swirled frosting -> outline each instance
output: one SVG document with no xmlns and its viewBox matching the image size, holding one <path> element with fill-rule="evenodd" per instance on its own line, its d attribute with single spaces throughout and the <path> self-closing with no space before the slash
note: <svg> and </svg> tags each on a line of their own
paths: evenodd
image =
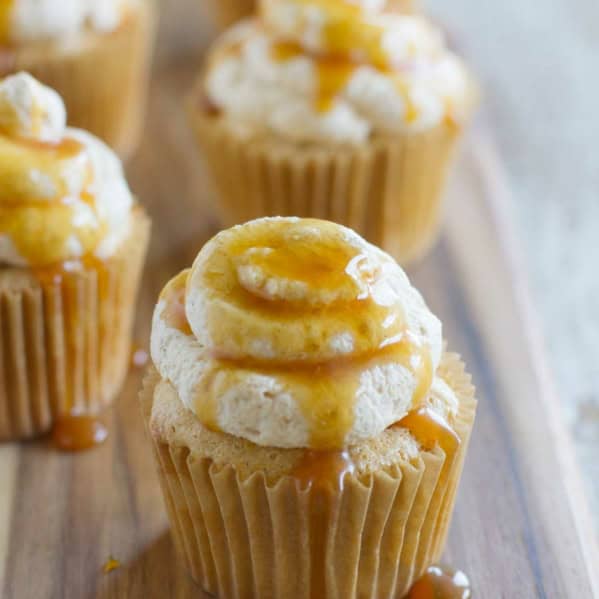
<svg viewBox="0 0 599 599">
<path fill-rule="evenodd" d="M 25 42 L 46 39 L 58 39 L 87 30 L 102 32 L 109 32 L 115 30 L 121 22 L 127 6 L 138 0 L 1 0 L 0 5 L 0 44 Z"/>
<path fill-rule="evenodd" d="M 28 75 L 21 73 L 0 81 L 0 263 L 7 265 L 41 267 L 87 256 L 104 259 L 110 256 L 128 233 L 133 199 L 124 178 L 120 161 L 112 151 L 95 137 L 83 131 L 65 127 L 66 111 L 60 96 Z"/>
<path fill-rule="evenodd" d="M 298 142 L 360 142 L 373 135 L 423 130 L 447 121 L 453 124 L 463 121 L 470 112 L 473 96 L 472 81 L 461 61 L 446 49 L 441 33 L 423 17 L 398 13 L 379 0 L 262 0 L 258 18 L 245 21 L 229 30 L 214 46 L 202 87 L 211 103 L 222 110 L 230 122 L 241 132 L 248 135 L 273 134 Z"/>
<path fill-rule="evenodd" d="M 324 449 L 342 448 L 377 435 L 423 403 L 431 391 L 440 388 L 435 376 L 442 352 L 441 326 L 395 261 L 345 227 L 325 221 L 291 218 L 264 218 L 221 232 L 203 247 L 191 268 L 174 277 L 164 289 L 155 308 L 151 341 L 152 359 L 161 376 L 173 384 L 182 400 L 204 425 L 267 446 Z"/>
</svg>

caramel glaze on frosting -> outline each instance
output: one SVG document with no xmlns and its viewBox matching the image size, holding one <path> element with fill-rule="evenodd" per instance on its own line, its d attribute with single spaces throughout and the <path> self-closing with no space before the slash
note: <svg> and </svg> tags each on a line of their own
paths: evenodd
<svg viewBox="0 0 599 599">
<path fill-rule="evenodd" d="M 0 263 L 37 268 L 86 257 L 107 258 L 126 233 L 132 198 L 124 180 L 119 160 L 99 140 L 80 130 L 66 128 L 64 104 L 56 92 L 43 86 L 27 74 L 17 74 L 0 82 Z"/>
<path fill-rule="evenodd" d="M 424 130 L 442 123 L 452 126 L 462 123 L 469 114 L 474 97 L 472 81 L 461 61 L 448 50 L 439 31 L 422 16 L 399 14 L 390 3 L 359 0 L 261 0 L 257 17 L 238 24 L 218 40 L 210 54 L 209 65 L 202 87 L 202 95 L 226 114 L 231 125 L 248 134 L 272 133 L 298 141 L 360 142 L 372 135 Z"/>
<path fill-rule="evenodd" d="M 161 375 L 173 383 L 183 401 L 206 427 L 244 437 L 259 444 L 283 447 L 308 447 L 315 450 L 338 449 L 375 435 L 422 406 L 433 385 L 441 351 L 441 328 L 399 266 L 391 258 L 342 226 L 311 219 L 260 219 L 220 233 L 202 249 L 192 268 L 179 274 L 164 288 L 155 311 L 152 338 L 152 358 Z"/>
</svg>

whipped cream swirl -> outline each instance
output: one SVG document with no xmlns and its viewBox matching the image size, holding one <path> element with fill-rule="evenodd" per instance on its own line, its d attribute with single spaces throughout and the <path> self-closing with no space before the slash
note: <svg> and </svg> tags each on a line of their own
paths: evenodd
<svg viewBox="0 0 599 599">
<path fill-rule="evenodd" d="M 109 32 L 115 30 L 122 21 L 128 7 L 140 0 L 1 0 L 4 6 L 0 8 L 0 43 L 16 43 L 41 40 L 54 39 L 62 41 L 64 37 L 86 31 Z"/>
<path fill-rule="evenodd" d="M 0 81 L 0 263 L 16 266 L 42 267 L 88 256 L 105 259 L 112 255 L 129 231 L 133 199 L 124 177 L 120 161 L 112 151 L 98 139 L 83 131 L 66 127 L 66 111 L 60 96 L 25 73 L 20 73 Z"/>
<path fill-rule="evenodd" d="M 473 99 L 473 83 L 462 62 L 446 48 L 441 33 L 423 17 L 396 12 L 380 1 L 351 0 L 262 0 L 259 17 L 245 21 L 233 27 L 214 45 L 201 89 L 213 104 L 224 112 L 228 120 L 241 134 L 251 136 L 274 134 L 295 142 L 361 142 L 372 136 L 425 130 L 445 122 L 455 126 L 465 120 L 470 112 Z"/>
<path fill-rule="evenodd" d="M 264 218 L 222 232 L 204 246 L 190 269 L 179 274 L 165 287 L 155 308 L 151 341 L 152 360 L 163 378 L 172 382 L 183 402 L 204 425 L 266 446 L 340 449 L 377 435 L 425 402 L 432 389 L 439 388 L 434 377 L 442 352 L 441 326 L 395 261 L 345 227 L 324 221 L 292 218 Z"/>
</svg>

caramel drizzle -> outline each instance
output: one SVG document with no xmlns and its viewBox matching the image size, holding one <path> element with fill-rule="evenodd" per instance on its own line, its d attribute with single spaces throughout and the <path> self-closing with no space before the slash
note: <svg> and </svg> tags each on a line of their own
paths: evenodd
<svg viewBox="0 0 599 599">
<path fill-rule="evenodd" d="M 219 268 L 203 272 L 202 284 L 240 309 L 240 313 L 251 313 L 278 335 L 277 344 L 285 342 L 285 322 L 313 321 L 317 329 L 322 326 L 322 338 L 331 338 L 337 330 L 352 332 L 356 348 L 369 348 L 329 359 L 305 357 L 301 359 L 260 359 L 246 355 L 231 356 L 214 349 L 206 349 L 207 366 L 196 389 L 194 410 L 201 423 L 218 431 L 217 416 L 218 401 L 246 372 L 274 378 L 293 395 L 309 427 L 311 447 L 318 450 L 342 449 L 354 422 L 356 398 L 364 373 L 374 368 L 397 364 L 411 370 L 417 382 L 411 405 L 421 405 L 431 385 L 434 376 L 430 349 L 408 331 L 404 315 L 397 304 L 387 307 L 376 303 L 371 292 L 357 286 L 355 268 L 362 284 L 368 288 L 381 273 L 372 271 L 374 264 L 360 269 L 361 251 L 340 237 L 327 237 L 325 229 L 334 225 L 313 220 L 309 226 L 324 228 L 319 241 L 289 242 L 293 237 L 293 225 L 262 224 L 259 233 L 239 231 L 236 239 L 227 245 L 226 252 L 231 276 L 235 276 L 235 259 L 254 246 L 268 251 L 251 253 L 252 263 L 268 276 L 307 284 L 309 289 L 342 293 L 343 299 L 337 299 L 330 304 L 311 306 L 304 300 L 269 299 L 244 288 L 237 279 L 232 283 Z M 183 271 L 166 286 L 160 298 L 166 302 L 161 316 L 166 323 L 186 335 L 193 335 L 184 308 L 189 271 Z M 213 340 L 216 349 L 222 345 Z"/>
<path fill-rule="evenodd" d="M 105 233 L 106 224 L 101 222 L 99 227 L 87 225 L 75 225 L 73 219 L 75 207 L 67 200 L 68 192 L 60 175 L 65 161 L 85 157 L 83 143 L 71 138 L 66 138 L 56 143 L 43 142 L 35 139 L 14 138 L 0 131 L 0 176 L 4 182 L 0 194 L 0 232 L 9 236 L 20 255 L 33 265 L 59 263 L 65 258 L 65 246 L 74 229 L 86 252 L 90 253 Z M 92 165 L 88 162 L 81 166 L 86 168 L 83 186 L 79 199 L 86 204 L 96 213 L 96 198 L 90 191 L 93 180 Z M 33 172 L 39 173 L 52 182 L 56 189 L 54 198 L 36 197 L 37 189 L 31 178 Z"/>
<path fill-rule="evenodd" d="M 297 0 L 304 4 L 318 4 L 333 11 L 337 15 L 330 23 L 324 24 L 323 33 L 328 52 L 316 53 L 297 42 L 279 41 L 272 44 L 271 55 L 276 62 L 285 62 L 301 56 L 308 56 L 314 61 L 317 75 L 317 92 L 315 102 L 316 110 L 322 114 L 332 109 L 338 96 L 347 85 L 354 73 L 361 65 L 368 64 L 389 75 L 397 74 L 398 69 L 391 66 L 382 43 L 385 28 L 364 23 L 360 26 L 365 33 L 359 34 L 354 23 L 362 15 L 362 9 L 358 6 L 332 0 Z M 418 119 L 418 113 L 410 96 L 407 83 L 398 76 L 394 78 L 396 86 L 406 105 L 405 121 L 409 124 Z M 363 45 L 361 53 L 357 53 L 353 42 L 358 35 Z"/>
<path fill-rule="evenodd" d="M 160 299 L 165 301 L 165 306 L 160 317 L 171 327 L 188 336 L 193 334 L 187 318 L 185 309 L 186 287 L 190 271 L 190 269 L 186 269 L 170 281 L 161 293 Z"/>
</svg>

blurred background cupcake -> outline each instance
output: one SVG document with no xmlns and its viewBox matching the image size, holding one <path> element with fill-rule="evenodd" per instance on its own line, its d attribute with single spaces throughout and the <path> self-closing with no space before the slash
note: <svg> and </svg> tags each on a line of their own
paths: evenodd
<svg viewBox="0 0 599 599">
<path fill-rule="evenodd" d="M 0 81 L 0 356 L 0 441 L 25 439 L 54 429 L 56 443 L 64 449 L 82 449 L 104 439 L 106 433 L 94 417 L 116 397 L 128 370 L 131 328 L 137 291 L 149 235 L 149 220 L 127 187 L 119 159 L 103 142 L 85 131 L 66 127 L 66 111 L 60 95 L 23 72 Z"/>
<path fill-rule="evenodd" d="M 214 20 L 219 27 L 224 28 L 243 18 L 253 15 L 259 0 L 208 0 L 208 6 Z M 417 3 L 415 0 L 374 0 L 378 4 L 382 4 L 387 6 L 391 9 L 406 12 L 412 11 Z M 354 3 L 359 5 L 359 2 Z"/>
<path fill-rule="evenodd" d="M 3 0 L 0 4 L 0 76 L 19 71 L 26 71 L 60 92 L 67 106 L 71 123 L 98 135 L 123 157 L 127 157 L 135 148 L 141 131 L 148 80 L 154 25 L 154 0 Z"/>
<path fill-rule="evenodd" d="M 218 214 L 226 226 L 262 215 L 294 215 L 326 218 L 351 227 L 404 262 L 418 257 L 433 243 L 440 219 L 441 197 L 454 148 L 471 113 L 476 94 L 474 84 L 462 62 L 446 48 L 441 33 L 423 17 L 390 11 L 384 2 L 325 2 L 321 0 L 262 0 L 258 17 L 240 22 L 220 38 L 213 47 L 192 96 L 190 112 L 199 145 L 216 185 Z"/>
</svg>

